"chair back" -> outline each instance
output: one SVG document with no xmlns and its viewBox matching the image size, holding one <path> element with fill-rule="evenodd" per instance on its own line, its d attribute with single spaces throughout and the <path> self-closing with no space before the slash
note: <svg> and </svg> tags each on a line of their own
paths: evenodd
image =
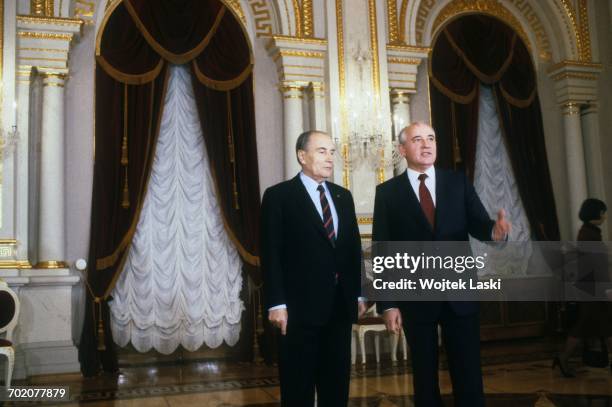
<svg viewBox="0 0 612 407">
<path fill-rule="evenodd" d="M 17 324 L 20 308 L 19 300 L 14 291 L 9 288 L 7 283 L 0 280 L 0 334 L 6 333 L 6 340 L 12 341 L 13 330 Z"/>
</svg>

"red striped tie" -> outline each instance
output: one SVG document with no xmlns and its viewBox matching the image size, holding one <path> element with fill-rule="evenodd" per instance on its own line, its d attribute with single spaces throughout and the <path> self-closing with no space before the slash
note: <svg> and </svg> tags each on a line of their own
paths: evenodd
<svg viewBox="0 0 612 407">
<path fill-rule="evenodd" d="M 435 208 L 430 192 L 425 184 L 425 180 L 428 176 L 425 174 L 420 174 L 418 178 L 420 182 L 419 189 L 419 194 L 420 204 L 423 211 L 432 228 L 434 228 L 435 222 Z"/>
<path fill-rule="evenodd" d="M 325 188 L 320 184 L 317 188 L 320 194 L 320 198 L 323 215 L 323 220 L 324 226 L 328 239 L 333 243 L 335 239 L 335 233 L 331 210 L 330 206 L 325 194 Z"/>
</svg>

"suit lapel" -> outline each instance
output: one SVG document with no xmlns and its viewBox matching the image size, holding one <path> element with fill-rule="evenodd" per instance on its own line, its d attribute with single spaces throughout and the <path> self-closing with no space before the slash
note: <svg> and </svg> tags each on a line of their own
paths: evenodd
<svg viewBox="0 0 612 407">
<path fill-rule="evenodd" d="M 438 231 L 440 226 L 443 222 L 442 217 L 444 213 L 445 208 L 444 204 L 448 201 L 445 199 L 446 189 L 446 181 L 444 172 L 437 169 L 435 169 L 436 177 L 436 194 L 435 217 L 435 230 Z"/>
<path fill-rule="evenodd" d="M 343 229 L 340 225 L 346 225 L 346 215 L 344 211 L 345 206 L 342 202 L 342 197 L 343 191 L 340 190 L 336 185 L 329 182 L 325 182 L 330 192 L 337 215 L 338 219 L 337 232 L 336 237 L 336 241 L 338 241 L 342 235 Z"/>
<path fill-rule="evenodd" d="M 407 171 L 399 175 L 399 191 L 398 195 L 400 198 L 400 207 L 405 208 L 409 208 L 415 217 L 412 220 L 420 221 L 423 225 L 431 230 L 431 226 L 424 214 L 419 201 L 413 189 L 407 174 Z"/>
<path fill-rule="evenodd" d="M 305 215 L 308 222 L 312 223 L 322 237 L 329 241 L 326 234 L 321 218 L 313 202 L 304 185 L 300 179 L 299 174 L 291 180 L 296 195 L 296 200 L 300 208 Z"/>
</svg>

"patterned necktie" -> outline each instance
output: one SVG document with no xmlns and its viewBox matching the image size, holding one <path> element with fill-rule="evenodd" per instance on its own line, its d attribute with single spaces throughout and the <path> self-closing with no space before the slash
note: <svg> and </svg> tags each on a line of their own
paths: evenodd
<svg viewBox="0 0 612 407">
<path fill-rule="evenodd" d="M 325 194 L 325 188 L 320 184 L 317 188 L 320 194 L 320 198 L 323 215 L 323 220 L 324 226 L 328 239 L 333 243 L 335 240 L 335 233 L 331 211 L 330 206 Z"/>
<path fill-rule="evenodd" d="M 435 208 L 430 192 L 425 184 L 425 180 L 428 176 L 425 174 L 421 174 L 417 177 L 420 182 L 419 189 L 419 194 L 420 204 L 423 211 L 433 230 L 435 223 Z"/>
</svg>

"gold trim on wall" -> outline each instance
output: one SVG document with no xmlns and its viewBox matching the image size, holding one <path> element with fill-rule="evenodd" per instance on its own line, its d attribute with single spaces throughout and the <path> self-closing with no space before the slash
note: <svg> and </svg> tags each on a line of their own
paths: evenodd
<svg viewBox="0 0 612 407">
<path fill-rule="evenodd" d="M 73 34 L 65 34 L 55 33 L 41 32 L 19 31 L 17 36 L 25 38 L 41 39 L 50 40 L 58 40 L 71 41 L 73 37 Z"/>
<path fill-rule="evenodd" d="M 83 24 L 83 20 L 79 18 L 74 18 L 52 17 L 42 16 L 22 15 L 18 15 L 16 18 L 18 22 L 24 23 L 37 24 L 52 24 L 58 26 L 76 26 L 81 27 Z"/>
<path fill-rule="evenodd" d="M 399 42 L 402 44 L 407 44 L 405 32 L 408 0 L 402 0 L 401 8 L 400 8 L 399 31 Z"/>
<path fill-rule="evenodd" d="M 30 14 L 35 15 L 44 15 L 45 13 L 45 1 L 43 0 L 31 0 L 30 3 Z"/>
<path fill-rule="evenodd" d="M 360 216 L 357 218 L 358 224 L 363 225 L 368 225 L 373 224 L 373 217 L 369 216 Z"/>
<path fill-rule="evenodd" d="M 38 262 L 35 266 L 32 266 L 37 269 L 52 269 L 67 268 L 69 267 L 67 262 L 63 261 L 53 260 L 49 260 L 45 261 L 42 261 Z"/>
<path fill-rule="evenodd" d="M 588 14 L 588 5 L 587 0 L 579 0 L 578 6 L 578 10 L 581 42 L 580 57 L 581 61 L 591 61 L 592 59 L 591 43 L 590 38 L 590 28 Z"/>
<path fill-rule="evenodd" d="M 303 25 L 302 32 L 303 37 L 309 38 L 314 36 L 314 30 L 313 7 L 313 0 L 302 0 L 302 8 L 303 12 L 302 25 Z"/>
<path fill-rule="evenodd" d="M 302 10 L 299 4 L 298 0 L 293 0 L 293 4 L 295 21 L 295 36 L 298 37 L 302 37 L 302 15 L 301 17 Z"/>
<path fill-rule="evenodd" d="M 370 31 L 370 44 L 372 52 L 372 73 L 373 89 L 377 99 L 380 99 L 380 73 L 379 64 L 378 41 L 377 15 L 376 12 L 376 4 L 375 0 L 368 0 L 369 25 Z"/>
<path fill-rule="evenodd" d="M 0 269 L 31 269 L 32 267 L 31 263 L 27 260 L 9 260 L 7 261 L 3 260 L 1 261 L 0 262 Z"/>
<path fill-rule="evenodd" d="M 339 79 L 340 107 L 340 138 L 342 142 L 341 151 L 341 155 L 343 159 L 343 170 L 342 181 L 345 188 L 350 189 L 350 169 L 348 159 L 348 149 L 346 129 L 348 129 L 346 100 L 345 96 L 346 88 L 346 78 L 344 49 L 343 6 L 343 0 L 336 0 L 335 4 L 336 8 L 336 20 L 337 42 L 337 52 Z"/>
<path fill-rule="evenodd" d="M 517 18 L 503 5 L 497 0 L 480 0 L 476 2 L 461 0 L 453 0 L 441 10 L 434 21 L 432 31 L 434 39 L 437 35 L 440 28 L 451 19 L 461 14 L 472 12 L 476 12 L 489 15 L 496 17 L 504 22 L 514 29 L 521 38 L 530 51 L 533 49 L 526 33 Z M 432 38 L 432 44 L 435 42 Z"/>
<path fill-rule="evenodd" d="M 397 6 L 396 0 L 387 0 L 388 31 L 389 39 L 389 44 L 401 44 L 398 27 L 398 23 Z"/>
</svg>

